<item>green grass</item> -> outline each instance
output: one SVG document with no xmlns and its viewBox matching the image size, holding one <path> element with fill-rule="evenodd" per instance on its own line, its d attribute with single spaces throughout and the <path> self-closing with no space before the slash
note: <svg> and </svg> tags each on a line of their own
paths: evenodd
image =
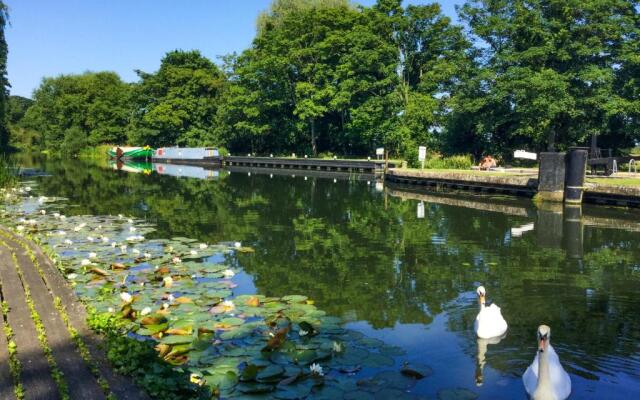
<svg viewBox="0 0 640 400">
<path fill-rule="evenodd" d="M 6 155 L 2 154 L 0 157 L 0 187 L 7 188 L 15 186 L 18 182 L 18 176 L 17 174 L 19 170 L 16 163 L 13 159 Z"/>
<path fill-rule="evenodd" d="M 636 186 L 640 187 L 640 178 L 587 178 L 587 183 L 594 183 L 599 185 L 612 186 Z"/>
</svg>

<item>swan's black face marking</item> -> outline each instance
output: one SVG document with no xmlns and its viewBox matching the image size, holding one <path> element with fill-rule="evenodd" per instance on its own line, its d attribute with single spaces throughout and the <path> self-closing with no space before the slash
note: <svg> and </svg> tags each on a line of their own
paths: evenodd
<svg viewBox="0 0 640 400">
<path fill-rule="evenodd" d="M 541 334 L 543 333 L 539 332 L 538 333 L 539 348 L 538 349 L 540 353 L 544 352 L 546 345 L 548 342 L 548 333 Z"/>
</svg>

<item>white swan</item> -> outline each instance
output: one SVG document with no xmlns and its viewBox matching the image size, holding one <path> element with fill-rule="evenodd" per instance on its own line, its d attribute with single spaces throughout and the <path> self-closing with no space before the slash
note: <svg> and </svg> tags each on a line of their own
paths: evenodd
<svg viewBox="0 0 640 400">
<path fill-rule="evenodd" d="M 476 318 L 474 326 L 476 334 L 480 338 L 486 339 L 501 336 L 507 331 L 507 324 L 502 315 L 500 309 L 496 304 L 491 304 L 488 308 L 485 304 L 485 296 L 486 292 L 484 286 L 479 286 L 477 290 L 480 306 L 480 311 Z"/>
<path fill-rule="evenodd" d="M 563 368 L 557 355 L 550 343 L 550 328 L 545 325 L 540 325 L 537 333 L 538 341 L 538 351 L 532 364 L 528 367 L 523 376 L 523 381 L 527 392 L 533 400 L 562 400 L 568 398 L 571 392 L 571 381 L 569 376 Z"/>
</svg>

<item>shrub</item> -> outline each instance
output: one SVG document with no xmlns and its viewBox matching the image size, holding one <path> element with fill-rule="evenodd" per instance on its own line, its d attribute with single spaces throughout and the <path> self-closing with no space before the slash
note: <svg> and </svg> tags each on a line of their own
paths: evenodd
<svg viewBox="0 0 640 400">
<path fill-rule="evenodd" d="M 455 155 L 448 157 L 444 157 L 440 154 L 435 153 L 429 158 L 425 162 L 425 168 L 430 169 L 470 169 L 474 164 L 473 157 L 470 155 Z"/>
</svg>

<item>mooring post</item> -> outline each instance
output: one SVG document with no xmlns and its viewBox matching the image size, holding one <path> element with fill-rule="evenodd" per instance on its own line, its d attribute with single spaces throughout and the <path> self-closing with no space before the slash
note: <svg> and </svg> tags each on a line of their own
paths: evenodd
<svg viewBox="0 0 640 400">
<path fill-rule="evenodd" d="M 540 155 L 540 160 L 538 180 L 538 190 L 537 199 L 543 201 L 550 201 L 561 202 L 563 201 L 565 185 L 565 171 L 566 165 L 565 158 L 566 154 L 562 152 L 542 152 Z"/>
<path fill-rule="evenodd" d="M 588 148 L 584 147 L 570 147 L 567 157 L 566 175 L 565 184 L 565 202 L 568 203 L 580 204 L 582 201 L 588 154 Z"/>
</svg>

